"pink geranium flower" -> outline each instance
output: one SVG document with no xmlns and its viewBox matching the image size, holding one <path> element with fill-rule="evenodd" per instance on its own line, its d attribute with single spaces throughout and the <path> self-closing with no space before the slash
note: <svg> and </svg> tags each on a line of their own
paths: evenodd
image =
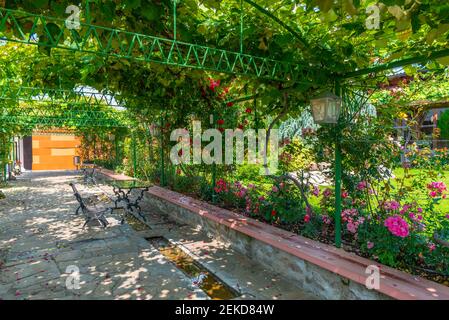
<svg viewBox="0 0 449 320">
<path fill-rule="evenodd" d="M 409 234 L 409 226 L 407 222 L 401 217 L 398 214 L 394 216 L 389 217 L 385 220 L 384 224 L 392 234 L 398 237 L 404 238 L 408 236 Z"/>
</svg>

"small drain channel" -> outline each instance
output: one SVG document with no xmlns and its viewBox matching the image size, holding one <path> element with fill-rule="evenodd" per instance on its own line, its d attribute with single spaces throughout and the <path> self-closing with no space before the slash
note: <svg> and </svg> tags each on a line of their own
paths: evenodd
<svg viewBox="0 0 449 320">
<path fill-rule="evenodd" d="M 229 300 L 237 297 L 238 295 L 235 291 L 198 263 L 189 255 L 182 250 L 177 246 L 171 243 L 166 239 L 162 237 L 156 238 L 147 238 L 146 240 L 148 241 L 156 248 L 160 251 L 162 255 L 175 264 L 177 268 L 184 272 L 186 275 L 192 279 L 192 284 L 200 288 L 211 298 L 215 300 Z"/>
<path fill-rule="evenodd" d="M 143 231 L 151 229 L 144 223 L 131 214 L 127 213 L 125 213 L 123 218 L 128 225 L 136 231 Z"/>
<path fill-rule="evenodd" d="M 159 252 L 192 280 L 192 284 L 200 288 L 211 298 L 215 300 L 226 300 L 238 297 L 239 295 L 236 291 L 227 285 L 196 261 L 179 247 L 169 242 L 166 238 L 160 237 L 155 237 L 151 238 L 144 238 L 150 243 L 159 250 Z M 132 227 L 136 231 L 140 231 L 149 230 L 150 228 L 144 223 L 131 214 L 125 213 L 123 217 L 128 225 Z"/>
</svg>

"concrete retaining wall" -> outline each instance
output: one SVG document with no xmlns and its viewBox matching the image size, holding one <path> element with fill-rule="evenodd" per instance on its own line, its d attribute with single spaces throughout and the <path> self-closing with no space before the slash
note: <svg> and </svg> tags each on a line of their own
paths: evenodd
<svg viewBox="0 0 449 320">
<path fill-rule="evenodd" d="M 338 275 L 272 246 L 231 228 L 225 225 L 198 215 L 187 209 L 153 195 L 147 192 L 141 207 L 163 215 L 167 215 L 178 222 L 185 223 L 195 226 L 200 226 L 203 231 L 210 233 L 221 240 L 230 244 L 232 248 L 245 255 L 269 269 L 283 275 L 286 278 L 296 283 L 298 287 L 315 295 L 323 299 L 388 299 L 388 297 L 378 292 L 371 290 L 360 284 L 342 277 Z"/>
</svg>

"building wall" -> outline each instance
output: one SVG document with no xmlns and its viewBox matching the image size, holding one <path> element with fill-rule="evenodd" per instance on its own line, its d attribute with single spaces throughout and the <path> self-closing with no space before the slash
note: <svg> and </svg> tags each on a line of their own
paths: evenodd
<svg viewBox="0 0 449 320">
<path fill-rule="evenodd" d="M 81 141 L 74 135 L 52 133 L 47 134 L 32 135 L 32 170 L 75 170 L 76 168 L 73 162 L 73 157 L 79 154 L 78 149 Z"/>
</svg>

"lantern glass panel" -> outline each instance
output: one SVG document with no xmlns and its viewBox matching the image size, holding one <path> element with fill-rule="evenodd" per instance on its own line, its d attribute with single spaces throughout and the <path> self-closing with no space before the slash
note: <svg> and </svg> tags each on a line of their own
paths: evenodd
<svg viewBox="0 0 449 320">
<path fill-rule="evenodd" d="M 319 124 L 332 123 L 337 123 L 339 117 L 341 106 L 341 99 L 333 94 L 325 94 L 327 95 L 311 100 L 312 110 L 312 114 L 315 122 Z"/>
</svg>

